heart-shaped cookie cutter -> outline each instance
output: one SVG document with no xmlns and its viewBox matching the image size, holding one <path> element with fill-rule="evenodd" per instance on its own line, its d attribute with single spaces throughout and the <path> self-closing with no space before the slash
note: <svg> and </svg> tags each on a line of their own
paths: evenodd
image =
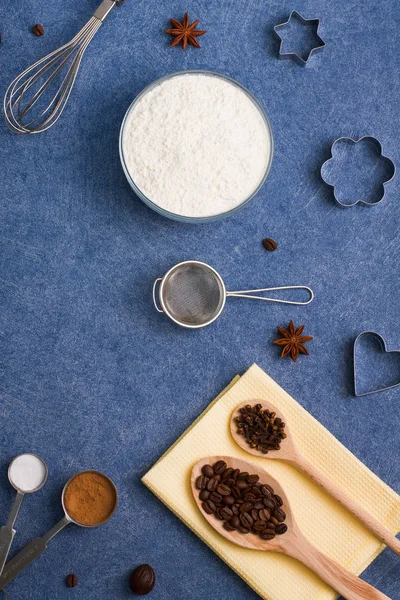
<svg viewBox="0 0 400 600">
<path fill-rule="evenodd" d="M 320 171 L 321 177 L 325 184 L 326 184 L 333 189 L 333 196 L 336 202 L 342 207 L 347 208 L 352 207 L 358 204 L 362 204 L 369 207 L 377 205 L 384 200 L 386 193 L 386 184 L 393 180 L 396 172 L 396 166 L 390 158 L 384 155 L 382 145 L 378 139 L 372 136 L 363 136 L 358 139 L 354 139 L 349 137 L 341 137 L 336 139 L 331 146 L 331 157 L 322 164 Z M 377 152 L 379 160 L 383 160 L 391 169 L 389 172 L 388 178 L 382 182 L 381 189 L 381 195 L 376 200 L 368 201 L 362 199 L 358 199 L 349 204 L 341 201 L 335 191 L 335 185 L 329 182 L 326 172 L 326 166 L 335 158 L 334 151 L 336 145 L 344 142 L 347 143 L 351 143 L 355 145 L 363 141 L 367 141 L 374 146 Z"/>
<path fill-rule="evenodd" d="M 354 390 L 355 396 L 359 397 L 390 390 L 400 386 L 400 382 L 387 386 L 365 392 L 359 392 L 357 388 L 357 367 L 356 354 L 357 346 L 361 338 L 366 335 L 374 336 L 379 342 L 384 353 L 397 353 L 400 355 L 400 349 L 388 350 L 386 343 L 384 339 L 379 333 L 372 331 L 362 331 L 357 337 L 354 342 L 353 354 L 354 384 Z"/>
</svg>

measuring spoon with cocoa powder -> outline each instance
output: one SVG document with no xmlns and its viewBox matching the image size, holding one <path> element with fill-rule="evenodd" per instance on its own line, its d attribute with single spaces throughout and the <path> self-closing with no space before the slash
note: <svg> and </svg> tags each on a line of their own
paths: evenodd
<svg viewBox="0 0 400 600">
<path fill-rule="evenodd" d="M 200 460 L 193 468 L 191 475 L 191 488 L 195 502 L 204 518 L 218 533 L 231 542 L 237 545 L 248 549 L 281 553 L 296 559 L 302 563 L 319 576 L 322 580 L 348 600 L 390 600 L 387 596 L 351 573 L 318 550 L 307 540 L 300 530 L 294 518 L 290 504 L 280 484 L 265 470 L 245 461 L 231 457 L 212 456 Z M 271 485 L 275 493 L 279 495 L 282 501 L 282 507 L 286 515 L 287 532 L 270 540 L 264 540 L 254 533 L 243 534 L 236 530 L 228 531 L 224 528 L 223 523 L 212 514 L 207 514 L 202 507 L 203 502 L 199 497 L 199 491 L 196 486 L 197 479 L 201 476 L 203 466 L 217 463 L 219 461 L 224 461 L 228 467 L 259 476 L 260 483 Z"/>
<path fill-rule="evenodd" d="M 262 400 L 253 400 L 241 403 L 234 411 L 230 421 L 230 431 L 235 442 L 246 452 L 260 458 L 277 459 L 289 464 L 305 474 L 315 483 L 351 513 L 355 517 L 378 539 L 400 556 L 400 541 L 377 520 L 356 502 L 344 493 L 342 489 L 321 472 L 310 462 L 304 456 L 297 447 L 283 414 L 272 404 L 268 401 Z M 253 406 L 259 403 L 263 409 L 272 412 L 285 423 L 284 431 L 287 437 L 281 441 L 279 450 L 270 450 L 265 454 L 255 448 L 250 447 L 245 437 L 237 432 L 237 424 L 235 420 L 240 414 L 240 410 L 246 406 Z"/>
<path fill-rule="evenodd" d="M 45 551 L 49 542 L 68 525 L 72 523 L 81 527 L 92 528 L 105 524 L 113 515 L 117 508 L 118 502 L 118 493 L 115 485 L 107 476 L 97 471 L 87 470 L 79 473 L 71 478 L 64 487 L 61 500 L 64 512 L 64 517 L 42 537 L 35 538 L 26 546 L 11 560 L 7 563 L 0 578 L 0 590 L 4 589 L 11 581 Z M 87 499 L 84 505 L 90 507 L 80 514 L 83 498 Z"/>
</svg>

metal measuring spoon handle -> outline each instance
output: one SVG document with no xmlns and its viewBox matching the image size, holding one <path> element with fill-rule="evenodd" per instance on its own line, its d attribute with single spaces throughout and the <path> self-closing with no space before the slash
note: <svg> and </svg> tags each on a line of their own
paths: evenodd
<svg viewBox="0 0 400 600">
<path fill-rule="evenodd" d="M 35 538 L 26 546 L 11 560 L 7 563 L 0 578 L 0 590 L 2 590 L 16 577 L 36 559 L 46 550 L 48 542 L 63 529 L 67 526 L 70 522 L 65 515 L 59 522 L 42 537 Z"/>
<path fill-rule="evenodd" d="M 9 515 L 6 525 L 0 528 L 0 575 L 2 574 L 15 534 L 14 526 L 24 495 L 22 492 L 17 492 L 16 496 Z"/>
<path fill-rule="evenodd" d="M 312 289 L 307 286 L 283 286 L 281 287 L 276 287 L 256 289 L 249 290 L 233 291 L 227 291 L 226 295 L 229 297 L 236 297 L 259 300 L 293 305 L 307 305 L 313 301 L 314 297 L 314 293 Z M 253 295 L 261 292 L 278 291 L 282 290 L 305 290 L 308 294 L 310 298 L 306 301 L 295 301 L 287 300 L 276 298 L 272 298 L 261 296 Z"/>
</svg>

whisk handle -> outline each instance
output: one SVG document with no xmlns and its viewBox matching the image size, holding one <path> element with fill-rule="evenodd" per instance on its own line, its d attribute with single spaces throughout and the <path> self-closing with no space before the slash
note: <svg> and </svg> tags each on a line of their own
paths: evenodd
<svg viewBox="0 0 400 600">
<path fill-rule="evenodd" d="M 103 0 L 103 1 L 99 6 L 95 12 L 93 16 L 102 22 L 103 22 L 108 15 L 109 13 L 114 7 L 117 3 L 115 0 Z"/>
</svg>

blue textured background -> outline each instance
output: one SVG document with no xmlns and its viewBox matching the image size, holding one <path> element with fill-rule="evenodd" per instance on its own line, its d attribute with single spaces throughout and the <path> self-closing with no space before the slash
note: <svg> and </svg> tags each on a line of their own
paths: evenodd
<svg viewBox="0 0 400 600">
<path fill-rule="evenodd" d="M 399 164 L 400 18 L 397 0 L 354 2 L 309 1 L 213 0 L 128 0 L 122 8 L 114 10 L 89 47 L 65 116 L 47 135 L 17 137 L 0 125 L 1 204 L 0 271 L 1 309 L 0 504 L 3 523 L 14 495 L 6 480 L 7 462 L 20 451 L 36 451 L 48 461 L 50 476 L 44 490 L 23 502 L 13 552 L 61 518 L 59 497 L 64 481 L 83 467 L 101 469 L 114 479 L 120 491 L 120 510 L 110 524 L 90 532 L 72 526 L 53 541 L 44 556 L 9 586 L 12 599 L 55 600 L 71 597 L 117 600 L 130 597 L 126 576 L 137 563 L 151 562 L 159 581 L 152 597 L 162 600 L 203 600 L 212 585 L 215 597 L 256 600 L 255 594 L 140 484 L 140 477 L 232 378 L 256 361 L 381 478 L 400 492 L 399 431 L 400 389 L 357 399 L 352 396 L 352 341 L 360 331 L 371 328 L 383 334 L 390 348 L 400 348 L 399 301 L 399 177 L 388 185 L 386 201 L 374 208 L 339 209 L 318 176 L 321 163 L 328 158 L 331 141 L 340 136 L 377 135 L 386 154 Z M 129 103 L 147 83 L 172 71 L 194 68 L 212 69 L 235 77 L 257 95 L 269 114 L 275 136 L 276 154 L 268 182 L 255 200 L 232 218 L 216 224 L 191 226 L 171 222 L 154 214 L 134 196 L 123 175 L 118 156 L 118 129 Z M 313 286 L 317 300 L 306 309 L 230 300 L 219 321 L 198 333 L 181 330 L 153 310 L 151 298 L 152 281 L 178 261 L 192 258 L 205 260 L 218 269 L 230 287 L 304 283 Z M 0 93 L 20 70 L 72 37 L 95 10 L 97 0 L 22 0 L 1 4 Z M 321 35 L 328 45 L 305 70 L 292 61 L 279 61 L 272 26 L 286 19 L 291 9 L 322 20 Z M 276 324 L 286 325 L 291 318 L 306 325 L 306 333 L 316 337 L 309 345 L 311 355 L 294 362 L 279 360 L 279 349 L 272 345 Z M 181 18 L 187 9 L 209 33 L 201 40 L 202 50 L 170 49 L 165 30 L 170 16 Z M 399 600 L 400 561 L 387 549 L 363 576 L 394 599 Z M 278 240 L 279 251 L 268 255 L 260 245 L 266 235 Z M 73 570 L 81 579 L 74 592 L 65 587 L 64 576 Z M 45 26 L 46 36 L 35 39 L 30 28 L 37 21 Z"/>
</svg>

